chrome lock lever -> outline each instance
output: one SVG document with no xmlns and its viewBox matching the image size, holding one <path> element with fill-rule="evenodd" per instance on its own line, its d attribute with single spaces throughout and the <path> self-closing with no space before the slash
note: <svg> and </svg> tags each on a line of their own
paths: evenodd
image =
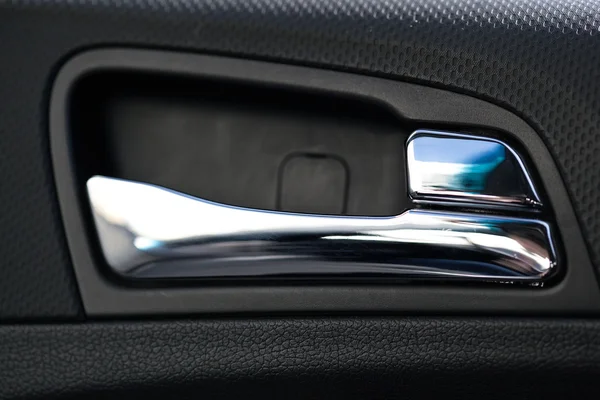
<svg viewBox="0 0 600 400">
<path fill-rule="evenodd" d="M 415 203 L 444 204 L 462 204 L 470 207 L 489 208 L 516 209 L 534 211 L 542 207 L 541 200 L 528 170 L 519 154 L 507 144 L 495 139 L 462 134 L 422 130 L 418 130 L 409 137 L 407 147 L 407 158 L 410 195 Z"/>
</svg>

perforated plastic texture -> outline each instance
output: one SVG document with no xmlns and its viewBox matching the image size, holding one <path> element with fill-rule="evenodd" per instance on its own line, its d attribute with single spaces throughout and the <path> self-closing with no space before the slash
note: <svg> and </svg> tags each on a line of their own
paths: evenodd
<svg viewBox="0 0 600 400">
<path fill-rule="evenodd" d="M 85 48 L 110 45 L 147 46 L 251 57 L 355 71 L 420 82 L 467 93 L 504 105 L 526 119 L 542 136 L 559 165 L 597 266 L 600 260 L 600 2 L 556 0 L 535 1 L 527 0 L 429 0 L 411 1 L 389 0 L 58 0 L 22 0 L 0 4 L 0 53 L 3 61 L 0 70 L 0 132 L 2 140 L 0 148 L 0 258 L 0 318 L 74 316 L 82 314 L 71 273 L 51 179 L 46 126 L 47 94 L 55 71 L 68 55 Z"/>
</svg>

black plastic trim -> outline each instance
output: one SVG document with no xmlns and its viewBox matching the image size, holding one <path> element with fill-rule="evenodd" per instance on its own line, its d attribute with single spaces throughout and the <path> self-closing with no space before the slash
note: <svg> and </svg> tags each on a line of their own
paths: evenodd
<svg viewBox="0 0 600 400">
<path fill-rule="evenodd" d="M 168 52 L 125 49 L 105 49 L 85 52 L 72 58 L 60 71 L 53 87 L 50 108 L 50 136 L 52 157 L 60 205 L 72 258 L 85 309 L 89 316 L 184 313 L 278 312 L 342 312 L 357 311 L 462 313 L 553 314 L 596 313 L 600 310 L 600 295 L 587 251 L 569 199 L 556 167 L 546 147 L 530 126 L 517 116 L 497 106 L 468 96 L 412 84 L 346 73 L 228 58 Z M 473 287 L 364 285 L 343 286 L 339 285 L 229 286 L 190 288 L 127 288 L 109 280 L 101 274 L 91 255 L 91 244 L 85 232 L 84 220 L 78 205 L 82 203 L 76 188 L 69 141 L 67 100 L 74 82 L 83 75 L 102 70 L 122 70 L 165 73 L 249 82 L 306 90 L 362 97 L 385 105 L 407 120 L 423 122 L 423 126 L 442 124 L 503 132 L 526 148 L 548 196 L 563 239 L 567 269 L 563 281 L 550 288 Z"/>
<path fill-rule="evenodd" d="M 544 400 L 569 398 L 575 394 L 578 400 L 597 399 L 600 373 L 600 322 L 578 319 L 382 317 L 343 317 L 335 318 L 204 319 L 200 320 L 128 321 L 77 324 L 0 326 L 0 399 L 195 399 L 199 398 L 238 399 L 370 399 L 477 399 L 496 400 L 535 399 Z"/>
</svg>

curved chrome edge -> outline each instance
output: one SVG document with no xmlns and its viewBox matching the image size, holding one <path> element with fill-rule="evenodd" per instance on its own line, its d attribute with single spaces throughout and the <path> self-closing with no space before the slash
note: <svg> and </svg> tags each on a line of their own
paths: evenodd
<svg viewBox="0 0 600 400">
<path fill-rule="evenodd" d="M 99 176 L 88 179 L 87 189 L 102 251 L 110 268 L 121 275 L 137 278 L 151 277 L 298 276 L 338 275 L 345 276 L 393 276 L 411 278 L 478 280 L 509 282 L 517 281 L 540 282 L 556 270 L 556 258 L 550 225 L 537 220 L 459 213 L 413 210 L 392 217 L 350 217 L 284 213 L 235 207 L 199 199 L 157 186 Z"/>
<path fill-rule="evenodd" d="M 422 203 L 446 205 L 479 206 L 495 208 L 512 208 L 529 209 L 533 211 L 539 210 L 543 205 L 529 172 L 521 156 L 511 147 L 502 141 L 492 138 L 474 135 L 431 130 L 417 130 L 410 135 L 407 141 L 407 161 L 409 194 L 415 203 Z M 452 138 L 473 141 L 482 141 L 499 144 L 514 158 L 520 170 L 521 176 L 515 179 L 522 179 L 527 188 L 521 195 L 493 195 L 466 191 L 452 190 L 442 185 L 437 186 L 420 184 L 415 175 L 420 172 L 414 154 L 414 140 L 421 137 Z"/>
</svg>

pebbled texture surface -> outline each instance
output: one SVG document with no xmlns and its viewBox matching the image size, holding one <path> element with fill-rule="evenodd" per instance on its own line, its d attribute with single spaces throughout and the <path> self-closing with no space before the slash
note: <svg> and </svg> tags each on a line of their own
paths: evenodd
<svg viewBox="0 0 600 400">
<path fill-rule="evenodd" d="M 0 318 L 76 317 L 82 314 L 68 260 L 51 177 L 46 126 L 47 97 L 51 79 L 66 56 L 85 48 L 110 45 L 148 46 L 252 57 L 355 71 L 420 82 L 471 94 L 499 103 L 525 118 L 541 135 L 555 157 L 570 193 L 597 267 L 600 263 L 600 93 L 600 2 L 578 0 L 210 0 L 17 0 L 0 2 L 0 53 L 4 62 L 0 71 L 0 97 L 4 103 L 0 111 L 0 260 Z"/>
<path fill-rule="evenodd" d="M 600 376 L 600 322 L 565 320 L 453 319 L 430 318 L 377 319 L 324 319 L 168 321 L 151 323 L 101 323 L 74 325 L 20 326 L 0 326 L 0 398 L 104 398 L 228 398 L 355 399 L 412 398 L 477 399 L 530 399 L 567 398 L 575 394 L 578 399 L 597 398 L 597 383 Z"/>
</svg>

